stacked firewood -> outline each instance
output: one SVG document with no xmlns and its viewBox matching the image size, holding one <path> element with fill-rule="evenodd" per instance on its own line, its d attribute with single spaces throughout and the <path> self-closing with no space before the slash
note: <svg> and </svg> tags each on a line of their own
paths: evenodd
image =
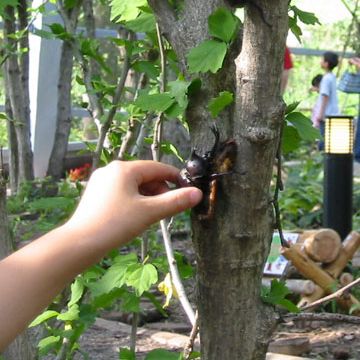
<svg viewBox="0 0 360 360">
<path fill-rule="evenodd" d="M 328 229 L 322 229 L 320 230 L 305 231 L 300 234 L 298 242 L 287 247 L 281 248 L 281 253 L 296 269 L 306 280 L 296 280 L 287 279 L 286 283 L 291 291 L 301 293 L 301 298 L 298 304 L 300 308 L 310 304 L 334 292 L 353 281 L 353 277 L 351 273 L 343 271 L 360 246 L 360 234 L 353 230 L 342 243 L 340 237 L 334 230 Z M 360 315 L 360 306 L 353 307 L 353 305 L 359 305 L 360 303 L 354 296 L 349 293 L 335 299 L 341 307 L 346 310 L 350 310 L 351 307 L 355 308 L 353 315 Z"/>
</svg>

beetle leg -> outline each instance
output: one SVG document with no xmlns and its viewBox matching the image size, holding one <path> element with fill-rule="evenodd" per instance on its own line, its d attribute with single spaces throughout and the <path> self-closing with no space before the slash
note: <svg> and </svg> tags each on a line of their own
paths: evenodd
<svg viewBox="0 0 360 360">
<path fill-rule="evenodd" d="M 215 179 L 210 182 L 209 189 L 208 205 L 207 212 L 204 214 L 199 214 L 198 218 L 200 219 L 198 220 L 210 220 L 214 215 L 216 202 L 217 188 L 217 180 Z"/>
<path fill-rule="evenodd" d="M 225 175 L 228 175 L 233 173 L 233 171 L 229 171 L 227 172 L 223 172 L 219 173 L 211 174 L 209 178 L 211 179 L 209 180 L 213 180 Z"/>
</svg>

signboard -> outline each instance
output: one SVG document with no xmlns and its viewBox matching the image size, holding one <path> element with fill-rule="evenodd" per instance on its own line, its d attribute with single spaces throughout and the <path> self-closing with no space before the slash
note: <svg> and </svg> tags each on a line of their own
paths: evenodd
<svg viewBox="0 0 360 360">
<path fill-rule="evenodd" d="M 280 254 L 280 250 L 281 246 L 280 237 L 278 232 L 274 232 L 270 252 L 264 267 L 264 275 L 275 276 L 281 276 L 285 270 L 288 263 L 288 260 Z M 284 232 L 283 235 L 286 241 L 292 244 L 296 243 L 300 235 L 297 233 Z"/>
</svg>

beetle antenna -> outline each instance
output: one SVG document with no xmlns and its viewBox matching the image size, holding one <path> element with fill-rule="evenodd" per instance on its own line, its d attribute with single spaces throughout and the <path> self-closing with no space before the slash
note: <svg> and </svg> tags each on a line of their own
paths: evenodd
<svg viewBox="0 0 360 360">
<path fill-rule="evenodd" d="M 212 160 L 215 156 L 218 146 L 220 138 L 220 135 L 219 130 L 216 124 L 215 123 L 211 125 L 210 124 L 210 128 L 212 132 L 213 133 L 215 138 L 215 142 L 210 152 L 209 153 L 208 157 L 212 158 Z"/>
</svg>

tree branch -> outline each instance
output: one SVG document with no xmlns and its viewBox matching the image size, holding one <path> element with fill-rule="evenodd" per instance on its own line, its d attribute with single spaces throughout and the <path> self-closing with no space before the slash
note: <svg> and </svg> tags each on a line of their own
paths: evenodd
<svg viewBox="0 0 360 360">
<path fill-rule="evenodd" d="M 101 154 L 106 136 L 107 133 L 111 125 L 117 109 L 119 106 L 119 102 L 121 98 L 125 85 L 126 80 L 130 67 L 130 56 L 129 52 L 125 49 L 125 55 L 123 63 L 122 72 L 121 76 L 116 89 L 112 102 L 112 106 L 107 116 L 106 121 L 102 124 L 99 138 L 97 144 L 93 160 L 93 164 L 92 166 L 95 170 L 99 165 Z M 128 33 L 129 41 L 133 37 L 133 33 Z"/>
<path fill-rule="evenodd" d="M 137 134 L 140 123 L 132 117 L 129 120 L 127 131 L 122 140 L 120 148 L 117 155 L 116 156 L 119 160 L 123 160 L 125 156 L 126 153 L 133 142 L 136 135 Z M 145 73 L 142 73 L 134 98 L 134 102 L 137 99 L 138 95 L 140 89 L 144 89 L 148 81 L 147 77 Z"/>
<path fill-rule="evenodd" d="M 171 280 L 177 292 L 181 304 L 192 325 L 195 325 L 195 314 L 185 292 L 177 266 L 176 260 L 175 260 L 171 243 L 171 236 L 168 230 L 166 219 L 161 219 L 160 224 L 165 248 L 171 276 Z M 160 112 L 155 123 L 154 128 L 153 143 L 151 147 L 152 151 L 152 156 L 155 161 L 159 161 L 160 157 L 161 131 L 161 125 L 164 113 Z M 161 92 L 165 91 L 166 81 L 166 74 L 165 70 L 166 62 L 162 38 L 159 25 L 157 23 L 157 34 L 161 56 L 161 66 L 163 73 L 160 86 Z"/>
<path fill-rule="evenodd" d="M 288 314 L 282 317 L 283 320 L 288 321 L 325 321 L 340 322 L 344 322 L 353 324 L 360 325 L 360 317 L 340 314 L 334 313 L 300 313 L 298 314 Z"/>
<path fill-rule="evenodd" d="M 183 352 L 184 360 L 189 360 L 192 350 L 193 352 L 194 345 L 197 335 L 199 331 L 198 318 L 198 311 L 196 311 L 195 316 L 195 323 L 194 323 L 189 337 L 188 342 L 185 347 Z"/>
<path fill-rule="evenodd" d="M 360 278 L 358 278 L 342 288 L 341 288 L 333 293 L 309 304 L 301 308 L 301 310 L 307 310 L 322 304 L 331 300 L 340 298 L 345 295 L 346 292 L 353 287 L 354 287 L 360 283 Z"/>
</svg>

